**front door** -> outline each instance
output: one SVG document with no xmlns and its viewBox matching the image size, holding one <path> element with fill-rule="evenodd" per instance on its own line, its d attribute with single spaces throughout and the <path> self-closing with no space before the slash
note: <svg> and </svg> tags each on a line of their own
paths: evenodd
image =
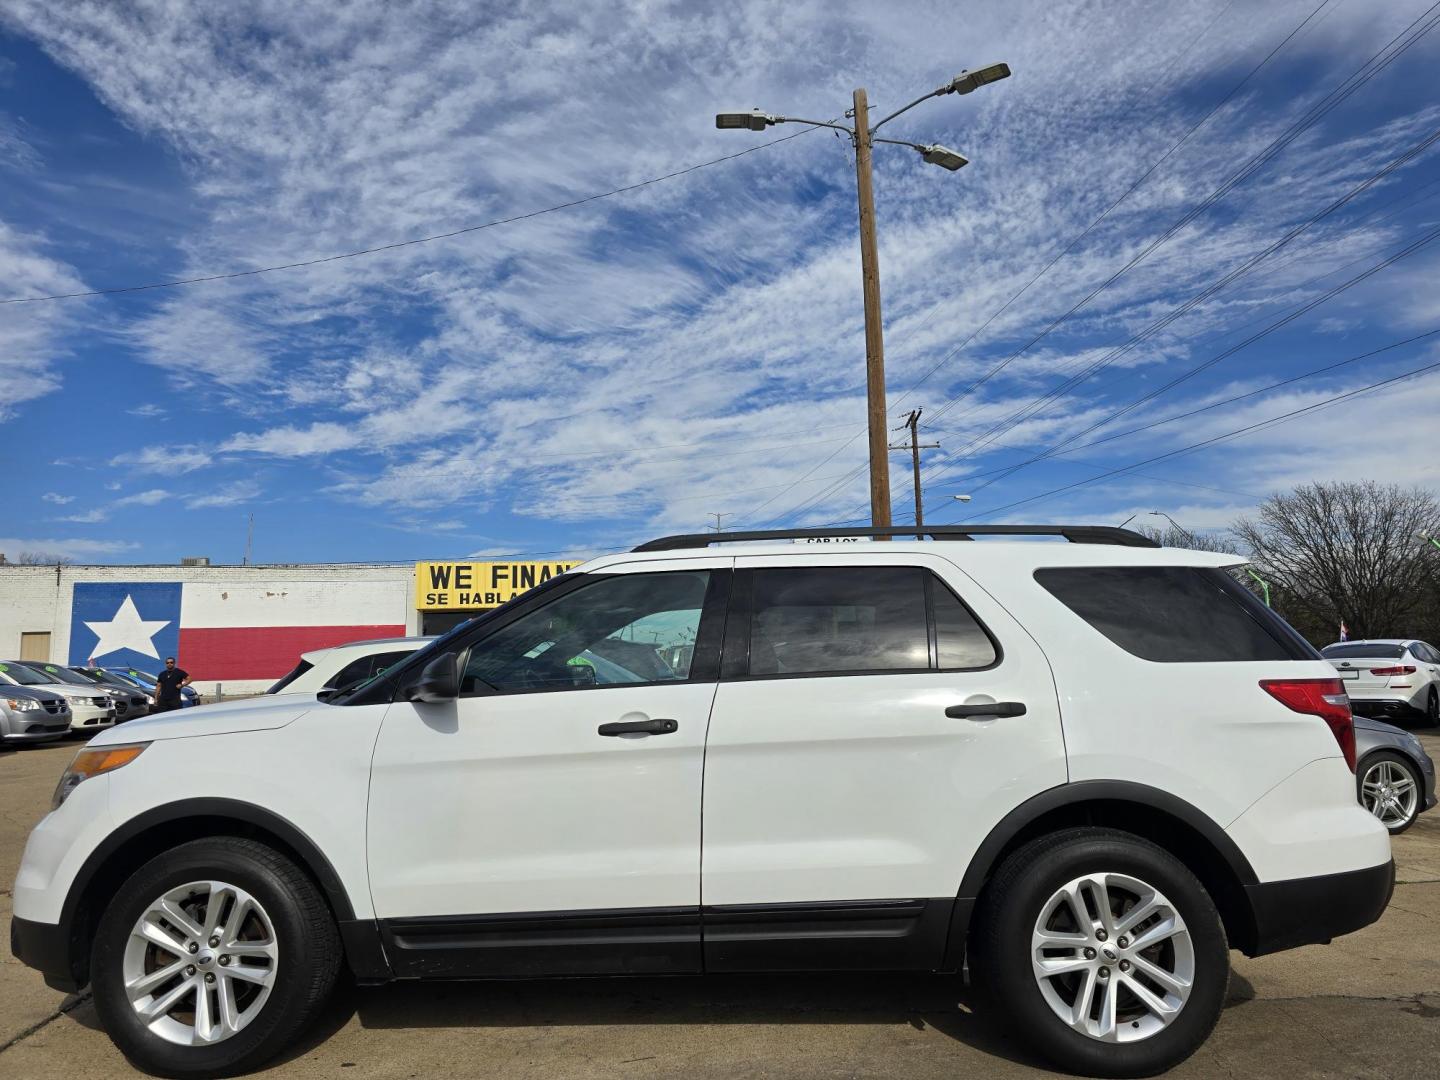
<svg viewBox="0 0 1440 1080">
<path fill-rule="evenodd" d="M 718 558 L 629 564 L 616 573 L 587 575 L 485 626 L 478 641 L 456 642 L 462 696 L 446 703 L 396 702 L 386 713 L 375 751 L 368 821 L 370 884 L 392 963 L 400 975 L 519 975 L 699 971 L 700 801 L 706 725 L 715 692 L 720 635 L 732 559 Z"/>
<path fill-rule="evenodd" d="M 1048 663 L 1034 641 L 1002 608 L 949 561 L 924 553 L 887 553 L 885 543 L 841 555 L 758 555 L 738 557 L 722 676 L 710 724 L 705 767 L 702 882 L 707 970 L 859 968 L 928 969 L 939 966 L 964 871 L 982 840 L 1010 808 L 1067 778 L 1055 687 Z"/>
</svg>

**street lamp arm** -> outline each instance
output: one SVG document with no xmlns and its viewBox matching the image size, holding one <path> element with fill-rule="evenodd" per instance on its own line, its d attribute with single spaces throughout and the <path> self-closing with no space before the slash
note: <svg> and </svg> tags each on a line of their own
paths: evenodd
<svg viewBox="0 0 1440 1080">
<path fill-rule="evenodd" d="M 949 85 L 925 94 L 885 117 L 868 129 L 872 135 L 882 126 L 905 112 L 933 97 L 937 97 L 949 92 Z"/>
<path fill-rule="evenodd" d="M 832 128 L 846 133 L 853 138 L 855 134 L 854 130 L 847 126 L 831 122 L 825 122 L 785 116 L 778 116 L 774 118 L 774 123 L 799 123 L 812 126 Z"/>
<path fill-rule="evenodd" d="M 895 140 L 884 138 L 874 137 L 872 134 L 872 142 L 893 144 L 907 147 L 923 153 L 929 146 L 901 140 Z"/>
</svg>

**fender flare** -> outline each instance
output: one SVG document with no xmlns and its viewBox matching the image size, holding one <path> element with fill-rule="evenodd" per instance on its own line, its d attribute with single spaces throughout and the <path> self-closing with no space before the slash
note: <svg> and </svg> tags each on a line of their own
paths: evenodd
<svg viewBox="0 0 1440 1080">
<path fill-rule="evenodd" d="M 72 882 L 62 909 L 60 923 L 74 941 L 75 920 L 81 899 L 87 894 L 96 875 L 112 856 L 126 844 L 156 827 L 193 818 L 221 818 L 240 822 L 270 832 L 288 846 L 317 881 L 332 907 L 337 921 L 342 923 L 354 920 L 354 910 L 348 894 L 333 866 L 314 841 L 296 826 L 268 809 L 244 801 L 215 797 L 199 797 L 180 800 L 152 808 L 128 820 L 107 836 L 87 858 Z"/>
<path fill-rule="evenodd" d="M 1242 893 L 1259 881 L 1248 859 L 1221 826 L 1198 808 L 1165 790 L 1134 782 L 1114 780 L 1087 780 L 1063 784 L 1043 791 L 1011 810 L 987 835 L 970 860 L 957 894 L 946 951 L 945 969 L 958 969 L 978 897 L 998 865 L 1002 853 L 1025 828 L 1046 815 L 1064 807 L 1093 803 L 1128 803 L 1153 809 L 1183 823 L 1208 843 L 1228 867 Z"/>
</svg>

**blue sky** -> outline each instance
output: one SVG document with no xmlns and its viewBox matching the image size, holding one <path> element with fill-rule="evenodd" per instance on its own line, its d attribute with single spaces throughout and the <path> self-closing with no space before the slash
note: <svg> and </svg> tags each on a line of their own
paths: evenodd
<svg viewBox="0 0 1440 1080">
<path fill-rule="evenodd" d="M 1437 336 L 1265 392 L 1273 383 L 1440 327 L 1439 243 L 1421 247 L 1251 345 L 1166 389 L 1172 380 L 1440 227 L 1440 154 L 1430 147 L 1177 319 L 1173 312 L 1440 128 L 1440 33 L 1429 33 L 1033 345 L 1023 347 L 1146 248 L 1427 10 L 1425 2 L 1025 3 L 504 5 L 420 3 L 64 4 L 10 0 L 0 5 L 0 299 L 111 288 L 300 261 L 457 229 L 622 187 L 795 132 L 716 132 L 713 112 L 744 107 L 823 119 L 840 115 L 858 84 L 887 112 L 967 67 L 1006 59 L 1015 76 L 969 96 L 937 98 L 892 124 L 889 135 L 960 148 L 973 164 L 952 175 L 895 146 L 878 150 L 876 186 L 892 415 L 925 408 L 927 520 L 1114 521 L 1159 508 L 1192 529 L 1223 528 L 1269 492 L 1312 480 L 1373 478 L 1434 487 L 1440 371 L 1212 447 L 1051 495 L 1055 490 L 1440 360 Z M 10 513 L 0 547 L 102 562 L 238 561 L 253 512 L 256 561 L 396 560 L 507 553 L 590 553 L 725 518 L 726 527 L 845 522 L 866 513 L 863 335 L 851 159 L 841 139 L 817 131 L 675 179 L 537 218 L 372 255 L 214 283 L 0 307 L 0 441 Z M 1308 17 L 1302 29 L 1088 235 L 998 315 L 999 310 Z M 909 458 L 893 457 L 897 521 L 910 511 Z M 1084 444 L 1242 395 L 1240 400 L 1097 445 Z"/>
</svg>

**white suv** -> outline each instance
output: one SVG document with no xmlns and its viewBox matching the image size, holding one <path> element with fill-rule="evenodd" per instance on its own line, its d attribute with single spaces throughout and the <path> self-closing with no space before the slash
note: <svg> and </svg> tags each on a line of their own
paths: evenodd
<svg viewBox="0 0 1440 1080">
<path fill-rule="evenodd" d="M 1393 889 L 1389 835 L 1354 799 L 1352 716 L 1335 670 L 1223 569 L 1234 556 L 1157 547 L 1134 533 L 1102 527 L 987 526 L 925 529 L 936 540 L 799 547 L 793 533 L 670 537 L 588 563 L 459 628 L 347 695 L 213 705 L 136 722 L 96 738 L 60 781 L 53 811 L 32 832 L 14 890 L 13 952 L 61 990 L 92 984 L 99 1017 L 119 1047 L 142 1068 L 179 1076 L 254 1068 L 292 1041 L 318 1011 L 343 968 L 365 985 L 400 979 L 854 970 L 970 972 L 980 1004 L 1058 1065 L 1090 1075 L 1135 1076 L 1158 1072 L 1190 1055 L 1214 1027 L 1227 991 L 1229 947 L 1254 955 L 1332 939 L 1378 919 Z"/>
</svg>

